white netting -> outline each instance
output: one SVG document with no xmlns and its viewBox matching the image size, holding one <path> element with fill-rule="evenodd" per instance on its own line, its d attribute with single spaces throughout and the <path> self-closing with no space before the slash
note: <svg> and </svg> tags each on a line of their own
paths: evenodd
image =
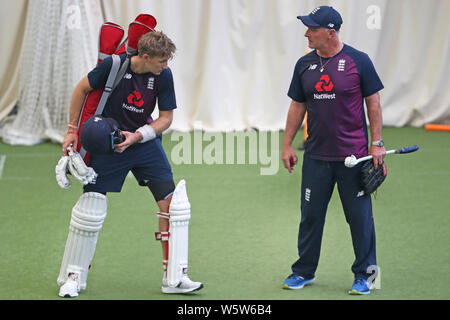
<svg viewBox="0 0 450 320">
<path fill-rule="evenodd" d="M 96 63 L 98 46 L 98 31 L 101 24 L 101 10 L 99 2 L 84 0 L 30 0 L 28 8 L 22 54 L 20 59 L 21 67 L 20 76 L 21 92 L 17 107 L 17 114 L 2 130 L 3 142 L 10 144 L 33 145 L 48 139 L 61 142 L 67 129 L 70 101 L 74 87 Z"/>
</svg>

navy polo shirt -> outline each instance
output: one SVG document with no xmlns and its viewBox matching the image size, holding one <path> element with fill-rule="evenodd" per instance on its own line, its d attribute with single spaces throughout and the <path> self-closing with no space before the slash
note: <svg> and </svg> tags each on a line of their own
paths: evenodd
<svg viewBox="0 0 450 320">
<path fill-rule="evenodd" d="M 369 96 L 379 91 L 384 87 L 368 55 L 345 44 L 343 48 L 338 54 L 330 58 L 322 58 L 323 72 L 320 71 L 321 67 L 320 59 L 315 50 L 299 59 L 296 65 L 288 93 L 289 97 L 295 101 L 305 103 L 308 115 L 307 117 L 308 137 L 305 143 L 305 153 L 314 159 L 328 161 L 343 161 L 348 155 L 354 155 L 358 158 L 368 155 L 368 138 L 364 106 L 364 98 Z"/>
<path fill-rule="evenodd" d="M 151 115 L 158 102 L 158 109 L 165 111 L 177 108 L 172 73 L 169 67 L 157 75 L 150 73 L 137 74 L 132 71 L 129 64 L 125 74 L 109 97 L 102 116 L 114 118 L 119 124 L 121 130 L 133 132 L 138 128 L 152 121 Z M 93 89 L 104 88 L 112 65 L 112 58 L 110 57 L 105 59 L 87 75 L 90 85 Z M 126 57 L 126 53 L 120 56 L 122 64 Z"/>
</svg>

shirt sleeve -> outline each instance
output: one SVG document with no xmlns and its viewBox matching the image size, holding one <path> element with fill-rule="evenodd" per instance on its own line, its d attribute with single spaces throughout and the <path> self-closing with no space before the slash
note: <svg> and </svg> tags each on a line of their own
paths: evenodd
<svg viewBox="0 0 450 320">
<path fill-rule="evenodd" d="M 104 59 L 101 63 L 88 73 L 88 78 L 90 86 L 94 89 L 99 89 L 104 87 L 106 83 L 112 64 L 112 59 L 113 58 L 109 57 Z"/>
<path fill-rule="evenodd" d="M 167 68 L 160 74 L 159 79 L 158 105 L 159 110 L 165 111 L 170 110 L 177 108 L 176 101 L 173 78 L 170 68 Z"/>
<path fill-rule="evenodd" d="M 383 89 L 384 86 L 379 77 L 371 60 L 367 54 L 361 55 L 360 66 L 360 73 L 361 89 L 363 97 L 367 97 Z"/>
<path fill-rule="evenodd" d="M 112 57 L 107 57 L 98 65 L 91 71 L 88 74 L 88 78 L 90 86 L 94 89 L 98 89 L 103 88 L 106 84 L 112 65 Z M 121 54 L 120 56 L 121 62 L 121 66 L 125 60 L 126 56 L 126 54 Z"/>
<path fill-rule="evenodd" d="M 301 81 L 301 77 L 303 72 L 301 70 L 301 64 L 302 66 L 301 59 L 296 63 L 296 64 L 292 78 L 288 93 L 288 96 L 293 100 L 299 102 L 305 102 L 306 100 L 304 92 Z"/>
</svg>

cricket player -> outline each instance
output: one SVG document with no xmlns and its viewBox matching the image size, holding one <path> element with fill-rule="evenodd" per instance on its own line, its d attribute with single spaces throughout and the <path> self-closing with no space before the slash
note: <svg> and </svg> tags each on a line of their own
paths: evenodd
<svg viewBox="0 0 450 320">
<path fill-rule="evenodd" d="M 190 207 L 185 190 L 184 181 L 175 189 L 171 167 L 162 146 L 161 133 L 171 125 L 176 102 L 172 73 L 167 62 L 172 58 L 177 46 L 162 31 L 145 33 L 138 41 L 138 55 L 132 56 L 125 74 L 111 94 L 102 115 L 90 119 L 84 124 L 81 135 L 83 146 L 91 155 L 89 166 L 93 168 L 98 175 L 95 183 L 90 183 L 84 186 L 83 193 L 73 208 L 69 232 L 58 281 L 61 297 L 76 297 L 81 289 L 85 289 L 88 270 L 94 254 L 98 235 L 107 213 L 107 192 L 120 192 L 127 174 L 131 171 L 140 185 L 149 188 L 159 208 L 159 231 L 155 236 L 162 242 L 164 271 L 162 283 L 162 293 L 185 293 L 198 290 L 203 287 L 203 283 L 191 281 L 187 274 L 187 237 L 186 231 L 182 236 L 175 229 L 170 231 L 180 239 L 171 244 L 168 230 L 171 216 L 178 214 L 178 219 L 186 222 L 190 216 Z M 112 58 L 107 58 L 76 85 L 71 101 L 69 130 L 62 144 L 63 152 L 67 154 L 70 144 L 76 151 L 78 123 L 84 100 L 90 91 L 104 87 L 112 65 Z M 107 119 L 114 119 L 126 140 L 113 146 L 114 150 L 110 152 L 100 138 L 109 128 Z M 171 263 L 169 256 L 170 251 L 173 263 L 180 259 L 180 246 L 184 246 L 181 251 L 185 250 L 182 272 L 173 284 L 167 277 L 167 265 Z M 159 110 L 159 118 L 153 121 L 151 115 L 155 108 L 157 102 Z M 119 57 L 124 61 L 126 53 Z"/>
</svg>

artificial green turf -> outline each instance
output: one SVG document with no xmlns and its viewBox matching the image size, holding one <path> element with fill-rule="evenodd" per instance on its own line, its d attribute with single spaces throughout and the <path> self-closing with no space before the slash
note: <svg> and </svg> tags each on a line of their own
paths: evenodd
<svg viewBox="0 0 450 320">
<path fill-rule="evenodd" d="M 108 195 L 108 215 L 101 232 L 86 290 L 77 299 L 122 299 L 253 300 L 340 299 L 348 300 L 387 299 L 450 299 L 448 267 L 450 263 L 449 215 L 450 211 L 450 134 L 445 132 L 431 132 L 418 128 L 384 128 L 383 135 L 387 150 L 418 143 L 420 150 L 414 154 L 387 156 L 388 176 L 373 202 L 377 241 L 377 253 L 381 274 L 380 289 L 374 290 L 370 296 L 357 297 L 346 294 L 353 280 L 350 268 L 354 258 L 349 229 L 336 191 L 328 208 L 320 261 L 314 285 L 300 290 L 283 290 L 280 285 L 290 273 L 290 267 L 297 257 L 296 245 L 299 219 L 299 193 L 302 150 L 298 152 L 300 161 L 294 172 L 289 174 L 280 163 L 277 175 L 261 175 L 261 164 L 173 165 L 174 180 L 186 179 L 188 193 L 192 208 L 189 244 L 189 276 L 195 281 L 202 281 L 206 287 L 194 295 L 163 295 L 160 290 L 162 274 L 160 243 L 155 241 L 153 235 L 157 228 L 157 207 L 149 191 L 138 186 L 133 178 L 127 178 L 121 193 Z M 31 147 L 11 146 L 0 143 L 0 157 L 6 155 L 0 179 L 0 299 L 58 299 L 56 281 L 67 235 L 71 209 L 81 194 L 81 185 L 75 181 L 69 190 L 62 190 L 56 184 L 54 168 L 60 156 L 60 145 L 47 143 Z M 168 133 L 164 138 L 164 145 L 170 161 L 171 152 L 177 143 Z M 294 145 L 300 145 L 303 134 L 299 132 Z M 282 140 L 282 131 L 279 137 L 279 148 Z"/>
</svg>

